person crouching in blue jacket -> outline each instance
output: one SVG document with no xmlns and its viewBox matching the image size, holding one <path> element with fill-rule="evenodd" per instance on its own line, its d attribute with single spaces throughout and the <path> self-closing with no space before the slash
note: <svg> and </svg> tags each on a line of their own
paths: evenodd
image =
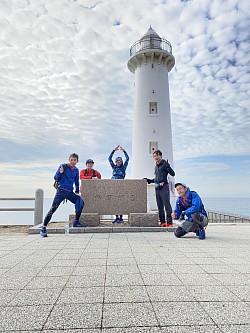
<svg viewBox="0 0 250 333">
<path fill-rule="evenodd" d="M 51 207 L 49 211 L 45 217 L 42 229 L 41 228 L 40 235 L 43 237 L 47 237 L 47 232 L 46 228 L 52 217 L 52 216 L 59 206 L 63 200 L 67 200 L 71 201 L 75 205 L 75 209 L 76 215 L 75 220 L 73 223 L 73 227 L 85 227 L 85 225 L 80 224 L 79 220 L 84 206 L 84 202 L 79 193 L 79 171 L 76 166 L 79 158 L 77 154 L 74 153 L 69 156 L 69 163 L 65 164 L 61 164 L 58 169 L 54 176 L 54 178 L 58 183 L 57 191 L 55 196 Z M 73 191 L 73 187 L 75 183 L 75 194 Z"/>
<path fill-rule="evenodd" d="M 177 192 L 179 196 L 177 200 L 175 209 L 172 213 L 172 219 L 178 219 L 184 221 L 180 224 L 175 232 L 175 236 L 179 238 L 191 231 L 196 233 L 199 239 L 205 239 L 205 228 L 208 224 L 208 217 L 201 199 L 199 195 L 195 191 L 191 191 L 185 184 L 181 183 L 176 183 L 175 186 Z"/>
<path fill-rule="evenodd" d="M 113 149 L 108 159 L 111 166 L 113 170 L 111 179 L 124 179 L 126 175 L 126 169 L 128 165 L 129 159 L 129 157 L 127 153 L 124 148 L 119 145 Z M 114 164 L 113 160 L 113 156 L 116 150 L 117 152 L 118 150 L 122 150 L 124 154 L 126 159 L 124 163 L 122 157 L 116 157 L 115 162 Z M 122 223 L 123 221 L 123 217 L 124 216 L 120 215 L 120 218 L 117 214 L 115 220 L 112 221 L 112 223 Z"/>
</svg>

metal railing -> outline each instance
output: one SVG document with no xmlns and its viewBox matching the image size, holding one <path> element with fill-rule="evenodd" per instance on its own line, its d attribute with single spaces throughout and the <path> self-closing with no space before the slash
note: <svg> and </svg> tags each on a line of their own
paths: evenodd
<svg viewBox="0 0 250 333">
<path fill-rule="evenodd" d="M 169 52 L 171 55 L 172 53 L 172 47 L 169 41 L 166 40 L 162 38 L 155 36 L 148 36 L 147 38 L 143 38 L 137 41 L 131 46 L 130 51 L 130 56 L 133 56 L 135 53 L 149 49 L 163 50 Z"/>
<path fill-rule="evenodd" d="M 250 217 L 242 216 L 238 214 L 232 214 L 221 212 L 207 210 L 209 222 L 212 223 L 250 223 Z"/>
<path fill-rule="evenodd" d="M 27 211 L 34 211 L 34 225 L 41 224 L 43 219 L 43 209 L 44 191 L 41 189 L 37 189 L 35 193 L 35 197 L 31 198 L 30 197 L 22 198 L 0 198 L 0 201 L 35 201 L 35 204 L 33 208 L 0 208 L 0 211 L 4 211 L 9 212 L 18 211 L 22 212 Z"/>
</svg>

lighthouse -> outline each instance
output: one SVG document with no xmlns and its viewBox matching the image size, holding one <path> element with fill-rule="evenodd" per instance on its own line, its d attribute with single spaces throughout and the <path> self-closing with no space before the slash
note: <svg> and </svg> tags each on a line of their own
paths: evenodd
<svg viewBox="0 0 250 333">
<path fill-rule="evenodd" d="M 155 163 L 152 156 L 154 151 L 158 149 L 162 151 L 164 159 L 168 160 L 173 168 L 173 157 L 172 138 L 170 108 L 169 89 L 168 72 L 170 72 L 175 63 L 170 42 L 160 37 L 151 26 L 141 39 L 135 42 L 130 49 L 130 57 L 127 64 L 128 68 L 135 76 L 134 86 L 135 92 L 134 106 L 133 125 L 132 158 L 131 173 L 133 179 L 140 179 L 144 177 L 150 178 L 154 178 L 154 169 Z M 148 186 L 148 196 L 150 209 L 156 209 L 156 202 L 155 197 L 154 184 Z M 170 185 L 170 190 L 173 189 L 173 180 L 169 179 Z"/>
</svg>

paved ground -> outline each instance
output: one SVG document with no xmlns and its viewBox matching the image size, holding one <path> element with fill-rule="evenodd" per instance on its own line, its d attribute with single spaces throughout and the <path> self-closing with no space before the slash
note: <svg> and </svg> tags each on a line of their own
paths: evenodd
<svg viewBox="0 0 250 333">
<path fill-rule="evenodd" d="M 250 225 L 210 225 L 207 234 L 207 240 L 199 241 L 194 234 L 182 239 L 176 239 L 172 233 L 127 233 L 64 235 L 51 235 L 46 239 L 42 239 L 37 235 L 13 234 L 1 234 L 0 239 L 0 332 L 34 332 L 61 333 L 65 332 L 112 333 L 128 332 L 157 333 L 209 332 L 242 333 L 250 332 Z"/>
</svg>

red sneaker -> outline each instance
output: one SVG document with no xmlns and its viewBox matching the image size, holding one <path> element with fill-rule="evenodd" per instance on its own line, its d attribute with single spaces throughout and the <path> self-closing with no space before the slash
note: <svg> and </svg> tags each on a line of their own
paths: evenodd
<svg viewBox="0 0 250 333">
<path fill-rule="evenodd" d="M 161 222 L 160 225 L 160 227 L 167 227 L 167 223 L 165 222 Z"/>
<path fill-rule="evenodd" d="M 168 223 L 167 222 L 166 227 L 173 227 L 173 224 L 172 223 Z"/>
</svg>

